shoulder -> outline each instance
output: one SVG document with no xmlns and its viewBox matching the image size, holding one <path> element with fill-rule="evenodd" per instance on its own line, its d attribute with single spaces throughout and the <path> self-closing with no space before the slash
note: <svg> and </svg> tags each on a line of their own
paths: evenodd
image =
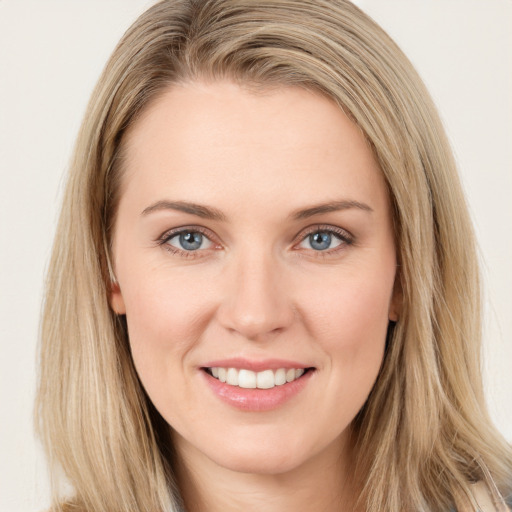
<svg viewBox="0 0 512 512">
<path fill-rule="evenodd" d="M 474 497 L 479 507 L 479 512 L 509 512 L 512 508 L 512 495 L 505 498 L 505 501 L 500 504 L 496 504 L 492 498 L 492 496 L 487 486 L 483 481 L 480 481 L 471 485 L 471 489 Z M 457 509 L 452 509 L 448 512 L 457 512 Z"/>
<path fill-rule="evenodd" d="M 508 512 L 510 509 L 512 496 L 505 497 L 505 502 L 498 503 L 494 500 L 488 487 L 483 481 L 479 481 L 471 486 L 475 498 L 479 506 L 481 512 Z M 500 494 L 496 488 L 496 493 Z"/>
<path fill-rule="evenodd" d="M 71 501 L 67 501 L 53 506 L 49 509 L 48 509 L 43 512 L 89 512 L 81 506 Z"/>
</svg>

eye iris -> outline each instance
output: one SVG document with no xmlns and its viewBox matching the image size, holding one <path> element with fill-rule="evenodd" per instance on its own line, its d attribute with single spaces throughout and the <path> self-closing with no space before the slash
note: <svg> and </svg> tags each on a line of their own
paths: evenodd
<svg viewBox="0 0 512 512">
<path fill-rule="evenodd" d="M 324 250 L 328 249 L 331 244 L 331 234 L 324 232 L 317 232 L 309 236 L 310 243 L 312 248 L 316 250 Z"/>
<path fill-rule="evenodd" d="M 188 232 L 180 234 L 179 239 L 181 246 L 186 250 L 194 250 L 199 249 L 202 243 L 203 236 L 201 233 L 193 232 Z"/>
</svg>

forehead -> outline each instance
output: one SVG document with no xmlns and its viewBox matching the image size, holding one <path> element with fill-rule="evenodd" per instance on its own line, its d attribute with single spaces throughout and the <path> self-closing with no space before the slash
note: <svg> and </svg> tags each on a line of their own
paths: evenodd
<svg viewBox="0 0 512 512">
<path fill-rule="evenodd" d="M 197 202 L 229 199 L 232 204 L 265 206 L 264 197 L 280 204 L 312 202 L 333 199 L 346 195 L 364 196 L 365 201 L 385 202 L 387 195 L 383 177 L 361 131 L 332 100 L 309 90 L 293 87 L 285 87 L 254 91 L 245 89 L 231 82 L 197 83 L 171 86 L 152 103 L 130 129 L 125 140 L 124 193 L 140 198 L 158 195 L 184 196 Z"/>
</svg>

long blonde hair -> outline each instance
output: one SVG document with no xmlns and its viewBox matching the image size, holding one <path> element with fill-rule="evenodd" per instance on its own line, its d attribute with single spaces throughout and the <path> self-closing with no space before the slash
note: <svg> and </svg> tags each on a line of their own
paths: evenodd
<svg viewBox="0 0 512 512">
<path fill-rule="evenodd" d="M 39 388 L 36 407 L 38 429 L 54 476 L 62 470 L 75 491 L 68 504 L 72 509 L 92 512 L 180 510 L 180 496 L 173 477 L 173 456 L 165 424 L 144 393 L 132 364 L 124 319 L 114 316 L 107 299 L 113 277 L 109 264 L 109 248 L 123 168 L 123 135 L 147 105 L 173 83 L 228 78 L 253 87 L 295 86 L 312 89 L 333 99 L 362 130 L 386 178 L 393 207 L 403 305 L 400 320 L 391 330 L 383 366 L 370 397 L 354 421 L 357 472 L 363 484 L 359 501 L 367 511 L 445 511 L 457 502 L 477 511 L 469 486 L 473 481 L 485 480 L 495 498 L 512 492 L 512 450 L 492 425 L 485 408 L 480 371 L 480 291 L 474 236 L 452 154 L 434 105 L 412 65 L 385 32 L 347 0 L 165 0 L 148 9 L 125 34 L 107 64 L 93 94 L 77 140 L 49 268 L 42 324 Z M 54 510 L 65 509 L 55 478 Z"/>
</svg>

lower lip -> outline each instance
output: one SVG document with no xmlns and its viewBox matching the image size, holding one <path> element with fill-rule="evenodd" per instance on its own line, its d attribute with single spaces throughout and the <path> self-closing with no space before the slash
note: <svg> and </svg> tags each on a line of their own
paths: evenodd
<svg viewBox="0 0 512 512">
<path fill-rule="evenodd" d="M 206 371 L 200 370 L 210 388 L 221 400 L 230 405 L 241 410 L 255 412 L 268 411 L 279 408 L 303 390 L 309 381 L 315 370 L 309 370 L 301 377 L 291 382 L 268 389 L 248 389 L 230 385 L 222 382 L 210 375 Z"/>
</svg>

